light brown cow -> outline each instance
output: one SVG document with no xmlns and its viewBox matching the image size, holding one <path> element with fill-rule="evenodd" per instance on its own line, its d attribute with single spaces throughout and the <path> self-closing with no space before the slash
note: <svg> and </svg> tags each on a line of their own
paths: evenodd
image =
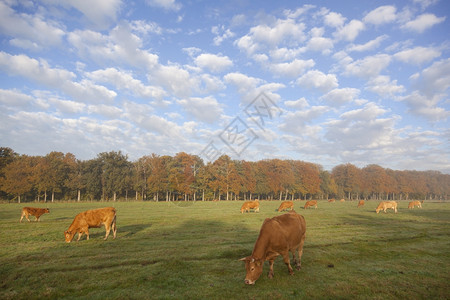
<svg viewBox="0 0 450 300">
<path fill-rule="evenodd" d="M 358 205 L 357 207 L 364 206 L 365 202 L 364 200 L 359 200 Z"/>
<path fill-rule="evenodd" d="M 294 260 L 293 262 L 299 271 L 301 267 L 301 259 L 303 252 L 303 246 L 306 235 L 306 223 L 304 217 L 298 214 L 294 211 L 269 219 L 268 217 L 263 223 L 258 237 L 251 255 L 239 260 L 245 261 L 246 275 L 245 280 L 245 284 L 254 284 L 263 272 L 263 266 L 265 261 L 269 261 L 270 270 L 267 276 L 272 279 L 274 275 L 273 266 L 275 258 L 281 255 L 288 268 L 289 274 L 294 275 L 290 262 L 289 252 L 291 252 Z"/>
<path fill-rule="evenodd" d="M 397 214 L 397 202 L 395 201 L 382 201 L 378 206 L 376 209 L 376 213 L 378 214 L 380 210 L 383 210 L 385 214 L 386 212 L 386 210 L 390 208 L 391 209 L 393 209 Z"/>
<path fill-rule="evenodd" d="M 260 205 L 258 200 L 254 200 L 256 201 L 246 201 L 242 206 L 240 211 L 241 211 L 242 214 L 245 210 L 245 212 L 249 212 L 252 208 L 255 212 L 259 212 L 259 205 Z"/>
<path fill-rule="evenodd" d="M 345 202 L 345 199 L 343 198 L 339 201 L 341 202 Z"/>
<path fill-rule="evenodd" d="M 311 201 L 307 201 L 304 206 L 304 210 L 305 209 L 309 207 L 313 207 L 313 205 L 316 210 L 317 206 L 317 200 L 309 200 Z"/>
<path fill-rule="evenodd" d="M 49 209 L 48 208 L 42 209 L 44 208 L 23 207 L 21 217 L 19 222 L 22 222 L 22 220 L 25 216 L 30 223 L 29 215 L 35 216 L 36 220 L 34 221 L 39 221 L 40 216 L 46 213 L 50 213 Z"/>
<path fill-rule="evenodd" d="M 328 202 L 335 202 L 335 199 L 333 198 L 331 199 L 329 199 Z"/>
<path fill-rule="evenodd" d="M 419 201 L 413 201 L 409 202 L 408 208 L 411 209 L 413 209 L 416 205 L 418 208 L 422 208 L 421 202 Z"/>
<path fill-rule="evenodd" d="M 291 210 L 291 212 L 294 208 L 294 204 L 293 201 L 285 201 L 281 203 L 277 211 L 280 212 L 286 210 Z"/>
<path fill-rule="evenodd" d="M 64 232 L 65 236 L 65 242 L 70 243 L 73 239 L 75 234 L 78 232 L 78 236 L 77 241 L 79 241 L 84 232 L 87 236 L 87 240 L 89 240 L 89 228 L 98 228 L 102 226 L 100 225 L 105 225 L 106 234 L 104 240 L 106 240 L 110 234 L 111 228 L 113 231 L 113 238 L 115 239 L 117 230 L 116 223 L 116 211 L 114 207 L 107 207 L 98 209 L 90 210 L 77 214 L 74 219 L 68 230 Z"/>
</svg>

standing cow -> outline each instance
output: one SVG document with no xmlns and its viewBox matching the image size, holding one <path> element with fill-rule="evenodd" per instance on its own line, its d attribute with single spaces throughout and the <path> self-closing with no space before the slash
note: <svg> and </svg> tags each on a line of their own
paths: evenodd
<svg viewBox="0 0 450 300">
<path fill-rule="evenodd" d="M 249 212 L 252 208 L 255 212 L 259 212 L 259 208 L 260 204 L 259 205 L 259 200 L 254 200 L 256 201 L 248 201 L 244 202 L 244 203 L 241 207 L 241 213 L 245 212 Z"/>
<path fill-rule="evenodd" d="M 110 234 L 111 228 L 113 231 L 113 237 L 115 240 L 117 231 L 116 222 L 116 211 L 114 207 L 107 207 L 98 209 L 90 210 L 77 214 L 74 219 L 68 230 L 64 232 L 65 236 L 65 242 L 70 243 L 73 239 L 75 234 L 78 232 L 78 236 L 77 241 L 79 241 L 84 232 L 87 236 L 87 240 L 89 240 L 89 228 L 98 228 L 103 225 L 105 226 L 106 234 L 104 240 L 106 240 Z"/>
<path fill-rule="evenodd" d="M 411 209 L 413 209 L 416 205 L 418 208 L 422 208 L 421 202 L 419 201 L 413 201 L 409 202 L 408 208 Z M 422 202 L 423 204 L 423 201 Z"/>
<path fill-rule="evenodd" d="M 19 222 L 22 222 L 22 220 L 25 216 L 30 223 L 29 215 L 35 216 L 36 220 L 34 221 L 39 221 L 40 216 L 46 213 L 50 213 L 49 209 L 48 208 L 42 209 L 44 208 L 23 207 L 21 217 Z"/>
<path fill-rule="evenodd" d="M 294 208 L 294 202 L 292 201 L 286 201 L 282 202 L 277 210 L 279 212 L 286 210 L 291 210 L 291 212 Z"/>
<path fill-rule="evenodd" d="M 393 209 L 396 214 L 397 212 L 397 202 L 395 201 L 382 201 L 378 206 L 376 209 L 376 213 L 378 214 L 380 210 L 383 210 L 385 214 L 386 212 L 386 210 L 389 209 Z"/>
<path fill-rule="evenodd" d="M 357 207 L 364 206 L 365 202 L 364 200 L 359 200 Z"/>
<path fill-rule="evenodd" d="M 314 207 L 316 210 L 317 206 L 317 200 L 309 200 L 311 201 L 307 201 L 304 206 L 304 210 L 305 209 L 309 207 Z"/>
<path fill-rule="evenodd" d="M 265 261 L 269 261 L 270 270 L 267 276 L 272 279 L 274 275 L 273 266 L 275 258 L 281 255 L 288 268 L 289 274 L 293 275 L 294 273 L 290 263 L 289 251 L 293 254 L 294 263 L 298 271 L 301 267 L 301 259 L 303 252 L 303 247 L 306 235 L 306 223 L 304 217 L 298 214 L 294 211 L 265 220 L 262 225 L 260 232 L 251 255 L 240 259 L 245 262 L 246 273 L 245 284 L 254 284 L 263 272 L 263 265 Z"/>
</svg>

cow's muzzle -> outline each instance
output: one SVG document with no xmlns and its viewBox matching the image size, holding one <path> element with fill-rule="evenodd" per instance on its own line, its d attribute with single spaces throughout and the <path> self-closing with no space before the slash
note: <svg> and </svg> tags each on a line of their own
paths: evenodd
<svg viewBox="0 0 450 300">
<path fill-rule="evenodd" d="M 254 285 L 255 283 L 256 282 L 248 279 L 246 279 L 244 280 L 245 284 L 250 285 Z"/>
</svg>

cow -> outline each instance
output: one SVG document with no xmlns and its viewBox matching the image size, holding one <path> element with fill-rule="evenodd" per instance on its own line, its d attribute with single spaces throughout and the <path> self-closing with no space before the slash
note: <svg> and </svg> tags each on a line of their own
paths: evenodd
<svg viewBox="0 0 450 300">
<path fill-rule="evenodd" d="M 245 212 L 249 212 L 252 208 L 255 212 L 259 212 L 259 201 L 257 200 L 254 201 L 246 201 L 242 206 L 240 211 L 241 211 L 242 214 L 245 210 Z"/>
<path fill-rule="evenodd" d="M 376 213 L 378 214 L 380 210 L 383 210 L 385 214 L 386 212 L 386 210 L 390 208 L 391 209 L 393 209 L 397 214 L 397 202 L 395 201 L 381 201 L 376 209 Z"/>
<path fill-rule="evenodd" d="M 409 202 L 408 208 L 411 209 L 413 209 L 416 205 L 418 208 L 422 208 L 421 202 L 419 201 L 413 201 Z"/>
<path fill-rule="evenodd" d="M 341 202 L 345 202 L 345 199 L 343 198 L 339 201 Z"/>
<path fill-rule="evenodd" d="M 357 207 L 364 206 L 365 202 L 364 200 L 359 200 Z"/>
<path fill-rule="evenodd" d="M 277 210 L 279 212 L 286 210 L 291 210 L 291 212 L 294 208 L 294 204 L 293 201 L 286 201 L 282 202 Z"/>
<path fill-rule="evenodd" d="M 72 223 L 69 227 L 64 233 L 66 243 L 70 243 L 73 239 L 75 234 L 78 232 L 77 243 L 80 239 L 84 232 L 87 236 L 87 240 L 89 240 L 89 228 L 98 228 L 102 226 L 100 225 L 105 225 L 106 234 L 104 240 L 106 240 L 110 234 L 111 228 L 113 231 L 113 239 L 115 239 L 117 230 L 116 221 L 116 211 L 114 207 L 108 207 L 97 209 L 84 211 L 76 215 Z"/>
<path fill-rule="evenodd" d="M 304 206 L 304 210 L 305 209 L 309 207 L 313 207 L 313 205 L 316 210 L 317 206 L 317 200 L 309 200 L 311 201 L 307 201 Z"/>
<path fill-rule="evenodd" d="M 48 208 L 42 209 L 44 208 L 23 207 L 21 217 L 19 222 L 22 222 L 22 220 L 25 216 L 30 223 L 29 215 L 35 216 L 36 220 L 34 221 L 39 221 L 40 216 L 46 213 L 50 213 L 49 209 Z"/>
<path fill-rule="evenodd" d="M 244 282 L 248 285 L 253 285 L 263 272 L 263 266 L 265 261 L 269 261 L 270 270 L 267 276 L 271 279 L 274 275 L 273 266 L 275 258 L 281 255 L 285 264 L 287 265 L 289 274 L 293 275 L 294 273 L 290 263 L 289 251 L 292 253 L 295 266 L 297 270 L 301 270 L 301 259 L 303 252 L 303 247 L 306 235 L 306 223 L 304 217 L 298 214 L 294 210 L 282 215 L 265 219 L 261 227 L 260 232 L 251 255 L 239 260 L 245 262 L 246 274 Z"/>
<path fill-rule="evenodd" d="M 328 202 L 335 202 L 335 199 L 333 198 L 331 199 L 329 199 Z"/>
</svg>

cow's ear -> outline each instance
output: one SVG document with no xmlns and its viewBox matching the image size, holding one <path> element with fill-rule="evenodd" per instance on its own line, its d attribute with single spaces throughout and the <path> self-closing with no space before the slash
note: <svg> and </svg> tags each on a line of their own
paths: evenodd
<svg viewBox="0 0 450 300">
<path fill-rule="evenodd" d="M 248 260 L 249 257 L 246 257 L 239 259 L 239 261 L 244 261 Z"/>
</svg>

